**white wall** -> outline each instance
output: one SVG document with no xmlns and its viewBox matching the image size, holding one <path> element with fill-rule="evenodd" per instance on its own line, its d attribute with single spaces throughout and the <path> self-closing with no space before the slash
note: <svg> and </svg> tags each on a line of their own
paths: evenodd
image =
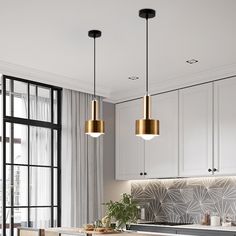
<svg viewBox="0 0 236 236">
<path fill-rule="evenodd" d="M 130 193 L 131 189 L 131 185 L 130 181 L 116 181 L 115 178 L 115 105 L 110 103 L 104 102 L 103 107 L 103 118 L 105 121 L 105 130 L 106 134 L 104 136 L 104 152 L 103 167 L 104 189 L 104 202 L 108 202 L 110 200 L 119 200 L 120 198 L 121 193 Z"/>
</svg>

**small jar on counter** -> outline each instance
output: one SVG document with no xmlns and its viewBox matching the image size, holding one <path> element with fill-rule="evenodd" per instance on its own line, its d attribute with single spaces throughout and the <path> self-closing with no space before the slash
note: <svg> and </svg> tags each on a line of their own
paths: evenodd
<svg viewBox="0 0 236 236">
<path fill-rule="evenodd" d="M 216 226 L 214 227 L 219 226 L 221 225 L 220 219 L 221 220 L 219 215 L 217 213 L 213 213 L 210 218 L 210 225 L 212 226 Z"/>
</svg>

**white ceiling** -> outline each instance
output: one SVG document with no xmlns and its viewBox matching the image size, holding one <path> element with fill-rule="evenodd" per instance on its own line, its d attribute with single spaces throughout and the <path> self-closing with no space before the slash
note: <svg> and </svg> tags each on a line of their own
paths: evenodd
<svg viewBox="0 0 236 236">
<path fill-rule="evenodd" d="M 138 10 L 142 8 L 155 8 L 158 16 L 150 21 L 150 82 L 151 92 L 157 92 L 199 82 L 236 74 L 236 0 L 23 0 L 19 1 L 13 0 L 0 0 L 0 72 L 35 80 L 41 81 L 86 92 L 92 92 L 93 60 L 93 48 L 92 39 L 88 38 L 87 31 L 91 29 L 101 29 L 103 34 L 101 38 L 97 40 L 97 79 L 98 93 L 115 102 L 142 95 L 144 90 L 145 50 L 145 21 L 138 17 Z M 185 61 L 193 58 L 199 60 L 198 64 L 188 65 Z M 139 76 L 141 80 L 131 81 L 127 78 L 134 75 Z"/>
</svg>

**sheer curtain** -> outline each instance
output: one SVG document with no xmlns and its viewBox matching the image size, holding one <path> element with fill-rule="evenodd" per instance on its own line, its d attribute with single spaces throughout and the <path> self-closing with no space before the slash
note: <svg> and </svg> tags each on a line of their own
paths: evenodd
<svg viewBox="0 0 236 236">
<path fill-rule="evenodd" d="M 38 165 L 51 165 L 51 130 L 46 128 L 36 127 L 30 127 L 30 163 Z M 50 180 L 51 176 L 51 172 L 50 168 L 31 168 L 30 176 L 31 184 L 31 204 L 37 206 L 47 205 L 51 205 L 51 184 Z M 50 121 L 51 115 L 50 108 L 51 106 L 49 98 L 30 96 L 30 107 L 31 117 L 38 120 Z M 45 208 L 41 210 L 40 208 L 31 210 L 32 227 L 50 227 L 51 216 L 50 213 L 50 209 Z"/>
<path fill-rule="evenodd" d="M 87 94 L 66 89 L 63 90 L 62 115 L 62 226 L 73 227 L 79 227 L 86 223 L 91 222 L 101 217 L 102 212 L 103 180 L 103 138 L 94 139 L 85 135 L 84 128 L 85 120 L 90 117 L 90 111 L 92 96 Z M 100 102 L 100 116 L 102 113 L 102 99 L 98 98 Z"/>
<path fill-rule="evenodd" d="M 38 127 L 34 127 L 30 126 L 30 138 L 29 136 L 30 143 L 30 163 L 37 165 L 44 165 L 51 166 L 51 130 L 46 128 Z M 44 168 L 32 167 L 30 173 L 30 196 L 31 201 L 30 204 L 36 206 L 51 205 L 51 182 L 50 180 L 51 176 L 51 172 L 50 168 Z M 38 97 L 31 95 L 30 100 L 30 116 L 34 119 L 46 121 L 50 121 L 50 106 L 51 108 L 50 99 L 42 97 Z M 38 228 L 43 227 L 50 227 L 51 216 L 50 213 L 50 208 L 32 208 L 31 213 L 31 217 L 32 227 Z"/>
</svg>

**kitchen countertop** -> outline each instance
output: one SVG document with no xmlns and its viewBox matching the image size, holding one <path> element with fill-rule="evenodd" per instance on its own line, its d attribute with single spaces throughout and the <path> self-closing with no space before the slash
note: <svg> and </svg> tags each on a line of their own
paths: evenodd
<svg viewBox="0 0 236 236">
<path fill-rule="evenodd" d="M 148 224 L 142 223 L 133 224 L 131 225 L 136 225 L 149 226 L 156 227 L 154 226 L 161 227 L 173 228 L 182 229 L 195 229 L 208 230 L 223 231 L 236 232 L 236 226 L 225 227 L 221 226 L 212 226 L 196 224 L 182 225 L 177 225 L 173 226 L 167 225 L 162 225 L 152 224 L 149 222 Z"/>
<path fill-rule="evenodd" d="M 81 229 L 77 228 L 48 228 L 50 229 L 45 229 L 45 236 L 49 235 L 52 236 L 56 235 L 58 233 L 62 234 L 75 235 L 82 235 L 82 234 L 86 235 L 86 234 L 81 232 Z M 176 234 L 160 233 L 144 232 L 146 233 L 141 232 L 127 231 L 125 232 L 124 232 L 113 234 L 115 233 L 107 234 L 109 233 L 103 234 L 93 234 L 91 235 L 102 236 L 113 236 L 119 234 L 117 235 L 128 236 L 147 236 L 151 235 L 160 236 L 176 236 Z M 178 234 L 178 236 L 192 236 L 190 235 L 186 235 Z"/>
<path fill-rule="evenodd" d="M 148 232 L 143 233 L 141 232 L 133 232 L 129 231 L 131 232 L 127 232 L 119 233 L 123 236 L 147 236 L 151 235 L 160 236 L 176 236 L 176 234 L 160 233 L 154 232 L 156 233 Z M 189 236 L 191 235 L 186 235 L 178 234 L 178 236 Z M 103 236 L 108 236 L 108 234 L 103 234 Z M 110 234 L 109 236 L 114 236 L 114 234 Z"/>
<path fill-rule="evenodd" d="M 175 226 L 177 228 L 181 227 L 179 228 L 191 229 L 195 229 L 210 230 L 225 231 L 231 231 L 236 232 L 236 226 L 222 227 L 224 226 L 214 226 L 202 225 L 198 224 L 194 224 L 192 225 L 187 225 Z"/>
</svg>

